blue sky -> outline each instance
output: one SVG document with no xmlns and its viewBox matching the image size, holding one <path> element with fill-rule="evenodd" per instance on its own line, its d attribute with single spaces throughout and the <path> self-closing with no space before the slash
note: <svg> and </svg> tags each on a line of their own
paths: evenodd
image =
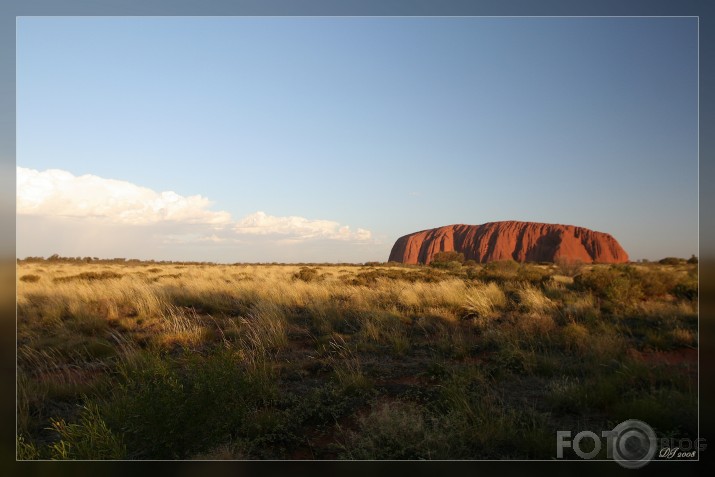
<svg viewBox="0 0 715 477">
<path fill-rule="evenodd" d="M 447 224 L 515 220 L 574 224 L 613 234 L 634 259 L 697 254 L 698 173 L 697 146 L 697 18 L 312 18 L 228 17 L 62 18 L 20 17 L 17 23 L 17 77 L 18 255 L 86 255 L 224 261 L 346 261 L 386 260 L 394 240 L 406 233 Z"/>
</svg>

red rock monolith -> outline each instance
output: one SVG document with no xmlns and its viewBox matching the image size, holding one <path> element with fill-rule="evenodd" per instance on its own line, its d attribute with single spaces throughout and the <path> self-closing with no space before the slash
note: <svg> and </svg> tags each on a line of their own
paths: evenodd
<svg viewBox="0 0 715 477">
<path fill-rule="evenodd" d="M 395 243 L 389 257 L 390 261 L 412 264 L 420 263 L 429 264 L 436 253 L 443 251 L 454 251 L 463 253 L 466 260 L 474 260 L 480 263 L 510 259 L 520 262 L 554 262 L 560 259 L 575 261 L 579 260 L 585 263 L 622 263 L 628 261 L 628 255 L 616 240 L 609 234 L 571 225 L 550 224 L 514 221 L 503 221 L 474 225 L 456 224 L 417 232 L 400 237 Z"/>
</svg>

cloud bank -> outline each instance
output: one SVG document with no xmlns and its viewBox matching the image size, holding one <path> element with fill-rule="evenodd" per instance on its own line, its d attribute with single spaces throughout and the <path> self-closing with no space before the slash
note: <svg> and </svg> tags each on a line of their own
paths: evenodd
<svg viewBox="0 0 715 477">
<path fill-rule="evenodd" d="M 301 240 L 318 239 L 343 240 L 365 241 L 371 239 L 371 231 L 359 228 L 353 233 L 348 226 L 342 226 L 338 222 L 327 220 L 311 220 L 298 216 L 278 217 L 269 215 L 260 211 L 245 217 L 236 223 L 234 230 L 240 234 L 270 235 L 274 234 L 291 236 Z"/>
<path fill-rule="evenodd" d="M 129 182 L 102 178 L 94 175 L 76 176 L 66 171 L 55 169 L 40 171 L 17 166 L 17 217 L 36 228 L 43 222 L 56 224 L 61 220 L 84 233 L 92 227 L 96 230 L 134 230 L 133 234 L 145 236 L 148 243 L 181 245 L 192 244 L 199 246 L 261 243 L 271 242 L 277 244 L 329 241 L 336 243 L 371 243 L 372 233 L 360 227 L 354 231 L 348 226 L 332 220 L 310 219 L 298 216 L 274 216 L 259 211 L 237 220 L 232 219 L 230 212 L 211 210 L 212 201 L 200 195 L 183 196 L 171 191 L 158 192 Z M 18 228 L 18 244 L 22 238 L 20 234 L 25 229 Z M 54 239 L 52 234 L 44 234 L 48 242 Z M 48 250 L 52 250 L 52 243 L 47 243 Z"/>
<path fill-rule="evenodd" d="M 17 214 L 101 219 L 113 223 L 143 225 L 164 222 L 178 222 L 194 224 L 223 225 L 229 224 L 231 220 L 229 212 L 215 212 L 207 209 L 212 204 L 208 199 L 199 195 L 184 197 L 170 191 L 158 192 L 123 181 L 106 179 L 92 175 L 75 176 L 68 172 L 56 169 L 41 171 L 17 167 Z"/>
</svg>

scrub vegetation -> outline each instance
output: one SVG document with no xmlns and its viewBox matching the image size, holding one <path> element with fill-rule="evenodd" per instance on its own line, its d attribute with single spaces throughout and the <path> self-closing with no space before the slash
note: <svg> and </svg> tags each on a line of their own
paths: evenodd
<svg viewBox="0 0 715 477">
<path fill-rule="evenodd" d="M 662 436 L 697 438 L 697 390 L 698 298 L 697 259 L 618 265 L 492 263 L 484 265 L 446 254 L 432 266 L 410 266 L 387 263 L 364 264 L 232 265 L 82 260 L 20 260 L 17 266 L 17 457 L 25 459 L 554 459 L 556 430 L 608 429 L 628 418 L 644 420 Z"/>
</svg>

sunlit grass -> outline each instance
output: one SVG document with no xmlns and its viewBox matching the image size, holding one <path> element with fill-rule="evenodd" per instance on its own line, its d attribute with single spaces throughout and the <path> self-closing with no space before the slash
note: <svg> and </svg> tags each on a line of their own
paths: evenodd
<svg viewBox="0 0 715 477">
<path fill-rule="evenodd" d="M 394 266 L 133 264 L 21 262 L 17 268 L 17 450 L 20 459 L 127 458 L 446 458 L 551 458 L 552 430 L 575 416 L 606 422 L 639 409 L 663 426 L 690 430 L 693 413 L 657 401 L 658 396 L 671 396 L 680 406 L 696 402 L 691 377 L 695 363 L 659 361 L 655 372 L 646 361 L 648 353 L 682 353 L 698 347 L 697 296 L 688 267 L 642 266 L 631 268 L 585 265 L 563 271 L 558 266 L 506 264 L 445 269 Z M 634 391 L 619 402 L 619 386 L 634 385 Z"/>
</svg>

